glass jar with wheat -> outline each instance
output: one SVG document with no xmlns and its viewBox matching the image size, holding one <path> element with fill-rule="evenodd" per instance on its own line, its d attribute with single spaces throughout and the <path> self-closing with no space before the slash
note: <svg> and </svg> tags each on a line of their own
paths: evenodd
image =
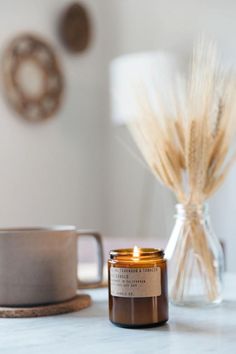
<svg viewBox="0 0 236 354">
<path fill-rule="evenodd" d="M 166 255 L 169 262 L 169 286 L 170 298 L 173 303 L 180 305 L 204 305 L 220 303 L 222 296 L 223 253 L 220 244 L 211 227 L 206 202 L 215 192 L 223 182 L 228 171 L 235 159 L 233 148 L 233 140 L 235 136 L 236 118 L 236 88 L 234 75 L 222 69 L 218 60 L 218 55 L 215 44 L 201 39 L 194 50 L 190 74 L 187 81 L 177 73 L 169 92 L 165 92 L 165 100 L 161 87 L 158 88 L 155 97 L 155 108 L 144 87 L 138 96 L 139 106 L 139 115 L 130 124 L 130 130 L 146 161 L 153 173 L 160 181 L 174 192 L 178 201 L 176 223 L 166 250 Z M 170 98 L 169 103 L 166 97 Z"/>
</svg>

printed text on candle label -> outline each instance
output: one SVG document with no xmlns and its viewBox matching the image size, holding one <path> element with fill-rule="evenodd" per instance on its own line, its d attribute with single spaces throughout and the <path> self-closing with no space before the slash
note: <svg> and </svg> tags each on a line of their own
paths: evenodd
<svg viewBox="0 0 236 354">
<path fill-rule="evenodd" d="M 152 297 L 161 295 L 161 271 L 160 267 L 144 268 L 119 268 L 111 267 L 110 272 L 110 278 L 111 294 L 112 296 L 127 297 Z"/>
</svg>

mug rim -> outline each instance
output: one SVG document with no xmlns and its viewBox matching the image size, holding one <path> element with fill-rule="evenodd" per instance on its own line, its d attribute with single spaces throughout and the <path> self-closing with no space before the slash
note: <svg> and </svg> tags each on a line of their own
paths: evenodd
<svg viewBox="0 0 236 354">
<path fill-rule="evenodd" d="M 6 233 L 8 232 L 12 232 L 16 233 L 21 232 L 43 232 L 47 231 L 52 232 L 54 231 L 57 232 L 76 231 L 77 228 L 75 226 L 71 225 L 54 225 L 50 226 L 38 226 L 20 227 L 14 227 L 0 228 L 0 234 Z"/>
</svg>

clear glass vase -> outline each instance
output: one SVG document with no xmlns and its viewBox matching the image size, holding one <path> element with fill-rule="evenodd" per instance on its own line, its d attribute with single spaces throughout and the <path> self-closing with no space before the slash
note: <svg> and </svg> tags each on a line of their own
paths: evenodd
<svg viewBox="0 0 236 354">
<path fill-rule="evenodd" d="M 208 205 L 189 205 L 177 204 L 176 222 L 165 252 L 168 262 L 169 292 L 170 301 L 176 305 L 199 306 L 217 304 L 222 301 L 222 278 L 224 269 L 224 258 L 222 248 L 212 229 L 208 212 Z"/>
</svg>

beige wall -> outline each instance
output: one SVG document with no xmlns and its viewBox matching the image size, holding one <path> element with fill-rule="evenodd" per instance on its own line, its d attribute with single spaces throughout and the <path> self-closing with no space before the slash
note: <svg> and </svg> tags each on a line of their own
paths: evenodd
<svg viewBox="0 0 236 354">
<path fill-rule="evenodd" d="M 108 111 L 109 102 L 108 65 L 113 58 L 121 54 L 139 51 L 164 49 L 178 54 L 184 66 L 191 49 L 193 41 L 202 30 L 216 38 L 226 58 L 233 60 L 236 56 L 235 34 L 236 28 L 235 16 L 236 4 L 234 0 L 180 0 L 176 1 L 156 0 L 84 0 L 90 11 L 94 26 L 95 35 L 93 43 L 89 51 L 79 56 L 70 56 L 60 45 L 56 31 L 56 20 L 62 8 L 70 0 L 7 0 L 0 3 L 0 56 L 7 41 L 19 31 L 35 31 L 49 38 L 59 54 L 66 76 L 66 96 L 61 110 L 55 118 L 36 126 L 25 123 L 10 110 L 0 94 L 0 183 L 0 225 L 7 226 L 61 223 L 72 223 L 84 228 L 88 227 L 101 229 L 108 237 L 155 237 L 158 246 L 158 239 L 167 239 L 173 224 L 174 203 L 173 196 L 153 180 L 154 179 L 128 151 L 124 144 L 137 154 L 136 150 L 125 128 L 112 126 Z M 218 235 L 226 241 L 228 266 L 232 270 L 236 270 L 235 254 L 236 246 L 236 226 L 234 214 L 236 207 L 235 188 L 236 168 L 231 173 L 224 187 L 213 199 L 211 203 L 213 223 Z"/>
<path fill-rule="evenodd" d="M 106 21 L 104 14 L 103 5 L 96 1 L 85 1 L 91 15 L 95 34 L 91 48 L 85 53 L 79 56 L 71 56 L 61 47 L 56 31 L 56 21 L 64 6 L 69 1 L 49 0 L 9 0 L 0 2 L 0 56 L 4 47 L 11 38 L 19 32 L 32 31 L 40 34 L 49 40 L 58 53 L 65 75 L 66 86 L 64 102 L 60 111 L 55 117 L 41 124 L 28 124 L 14 113 L 6 104 L 5 100 L 0 96 L 0 225 L 36 225 L 62 223 L 68 223 L 75 224 L 83 228 L 88 227 L 102 229 L 102 199 L 103 163 L 105 111 L 104 94 L 104 73 L 103 56 L 106 37 Z"/>
<path fill-rule="evenodd" d="M 177 54 L 182 63 L 183 68 L 187 68 L 187 60 L 194 41 L 202 31 L 210 38 L 216 39 L 223 54 L 223 60 L 229 64 L 235 63 L 236 55 L 236 46 L 235 42 L 236 24 L 235 18 L 236 8 L 236 2 L 232 0 L 179 0 L 175 1 L 159 0 L 124 0 L 122 1 L 112 1 L 116 18 L 114 22 L 114 31 L 119 33 L 113 48 L 112 57 L 126 53 L 163 49 Z M 159 238 L 167 238 L 173 225 L 174 201 L 168 192 L 160 187 L 154 180 L 128 152 L 116 138 L 124 141 L 134 149 L 123 128 L 113 128 L 111 132 L 110 185 L 110 230 L 116 235 L 129 236 L 138 235 L 146 237 L 156 237 L 157 243 Z M 214 197 L 210 202 L 213 226 L 218 236 L 226 242 L 227 264 L 229 270 L 236 270 L 235 252 L 236 248 L 236 224 L 235 220 L 236 200 L 236 167 L 234 167 L 222 189 Z M 147 193 L 143 192 L 146 187 Z"/>
</svg>

